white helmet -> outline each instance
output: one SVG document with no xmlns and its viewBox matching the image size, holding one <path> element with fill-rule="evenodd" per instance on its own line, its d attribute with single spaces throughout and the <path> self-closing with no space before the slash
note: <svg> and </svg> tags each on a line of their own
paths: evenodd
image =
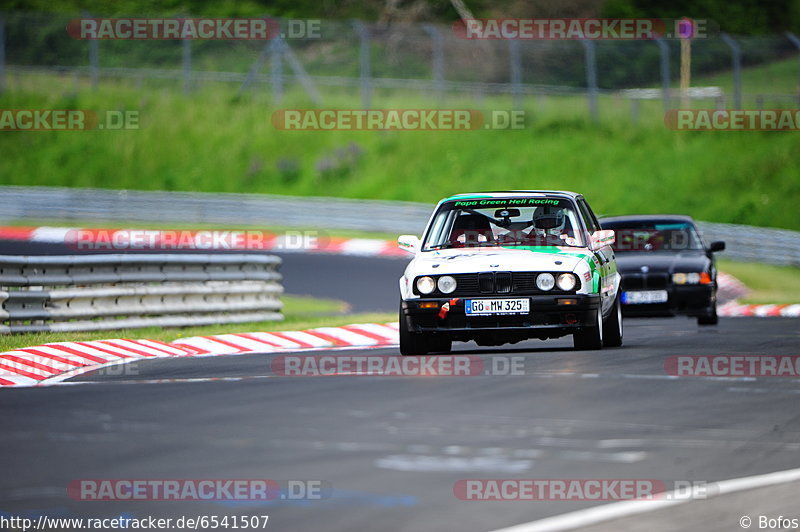
<svg viewBox="0 0 800 532">
<path fill-rule="evenodd" d="M 566 224 L 566 219 L 564 209 L 556 206 L 541 206 L 536 208 L 532 218 L 534 229 L 538 232 L 546 234 L 557 235 L 561 234 Z"/>
</svg>

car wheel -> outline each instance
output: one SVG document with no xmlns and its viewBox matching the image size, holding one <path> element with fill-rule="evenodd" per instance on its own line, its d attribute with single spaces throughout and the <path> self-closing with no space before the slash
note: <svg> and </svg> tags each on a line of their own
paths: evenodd
<svg viewBox="0 0 800 532">
<path fill-rule="evenodd" d="M 603 344 L 603 328 L 602 311 L 598 307 L 596 324 L 594 326 L 582 328 L 573 334 L 574 348 L 582 350 L 598 350 L 602 348 Z"/>
<path fill-rule="evenodd" d="M 622 345 L 623 335 L 623 323 L 621 311 L 621 304 L 619 294 L 616 299 L 610 316 L 604 325 L 603 336 L 603 347 L 619 347 Z"/>
<path fill-rule="evenodd" d="M 399 314 L 399 331 L 400 351 L 403 356 L 411 356 L 424 355 L 432 352 L 447 353 L 451 351 L 452 347 L 452 340 L 446 336 L 411 332 L 408 328 L 407 322 L 401 308 Z"/>
<path fill-rule="evenodd" d="M 716 309 L 716 306 L 714 306 L 711 312 L 705 315 L 701 316 L 697 318 L 698 325 L 718 325 L 718 317 Z"/>
</svg>

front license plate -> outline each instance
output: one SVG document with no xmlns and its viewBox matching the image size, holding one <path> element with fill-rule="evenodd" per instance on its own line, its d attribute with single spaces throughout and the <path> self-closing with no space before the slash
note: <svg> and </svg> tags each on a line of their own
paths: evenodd
<svg viewBox="0 0 800 532">
<path fill-rule="evenodd" d="M 639 291 L 623 292 L 621 300 L 623 304 L 631 305 L 638 304 L 647 304 L 664 303 L 668 301 L 668 294 L 666 290 L 653 290 L 649 291 Z"/>
<path fill-rule="evenodd" d="M 525 314 L 529 313 L 530 301 L 526 298 L 518 299 L 468 299 L 465 306 L 467 315 L 491 315 L 514 314 Z"/>
</svg>

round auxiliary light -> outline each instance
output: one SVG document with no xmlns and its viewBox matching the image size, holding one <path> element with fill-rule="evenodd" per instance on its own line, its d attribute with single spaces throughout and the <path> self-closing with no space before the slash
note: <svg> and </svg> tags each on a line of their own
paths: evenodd
<svg viewBox="0 0 800 532">
<path fill-rule="evenodd" d="M 559 289 L 563 291 L 570 291 L 574 289 L 577 283 L 575 276 L 571 273 L 563 273 L 558 276 L 556 283 Z"/>
<path fill-rule="evenodd" d="M 425 276 L 417 279 L 416 284 L 417 290 L 422 294 L 426 295 L 431 293 L 436 289 L 436 284 L 432 277 Z"/>
<path fill-rule="evenodd" d="M 443 276 L 438 279 L 437 284 L 438 288 L 442 293 L 449 294 L 455 291 L 457 284 L 455 279 L 451 276 Z"/>
<path fill-rule="evenodd" d="M 543 291 L 547 291 L 552 290 L 555 285 L 555 279 L 553 275 L 549 273 L 542 273 L 537 276 L 536 281 L 536 285 L 539 289 Z"/>
</svg>

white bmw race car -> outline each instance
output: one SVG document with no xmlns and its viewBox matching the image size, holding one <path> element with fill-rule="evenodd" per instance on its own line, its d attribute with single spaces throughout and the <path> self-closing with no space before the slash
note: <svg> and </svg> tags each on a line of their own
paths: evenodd
<svg viewBox="0 0 800 532">
<path fill-rule="evenodd" d="M 547 339 L 572 334 L 577 349 L 597 349 L 622 345 L 623 331 L 619 295 L 620 280 L 613 249 L 614 231 L 602 229 L 589 205 L 581 195 L 570 192 L 550 191 L 511 191 L 503 192 L 460 194 L 440 201 L 427 225 L 423 239 L 410 235 L 399 236 L 399 247 L 415 254 L 400 280 L 400 350 L 403 355 L 418 355 L 433 352 L 450 352 L 453 341 L 474 341 L 479 345 L 500 345 L 532 338 Z"/>
</svg>

